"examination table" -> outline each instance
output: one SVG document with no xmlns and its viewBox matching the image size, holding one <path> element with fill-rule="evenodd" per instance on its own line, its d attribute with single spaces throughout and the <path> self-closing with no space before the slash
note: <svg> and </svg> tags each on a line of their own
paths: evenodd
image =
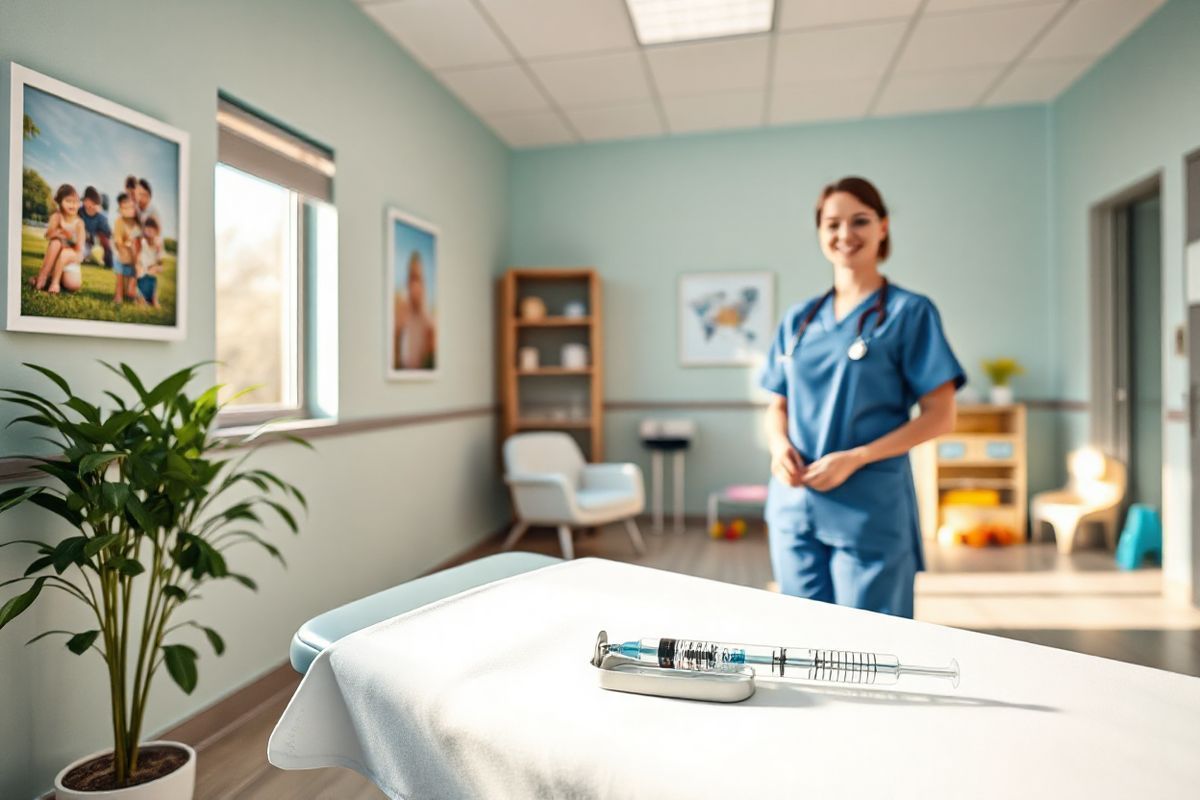
<svg viewBox="0 0 1200 800">
<path fill-rule="evenodd" d="M 422 800 L 429 798 L 679 798 L 910 797 L 917 798 L 1104 797 L 1195 798 L 1200 784 L 1195 738 L 1200 728 L 1200 679 L 962 630 L 911 621 L 623 563 L 588 558 L 570 561 L 510 552 L 427 576 L 316 617 L 296 633 L 291 661 L 305 676 L 270 739 L 268 759 L 283 769 L 347 766 L 372 779 L 389 797 Z M 961 685 L 916 677 L 891 687 L 841 686 L 760 680 L 753 697 L 731 705 L 605 691 L 590 660 L 601 628 L 613 642 L 657 636 L 892 653 L 905 662 L 938 665 L 958 659 Z"/>
</svg>

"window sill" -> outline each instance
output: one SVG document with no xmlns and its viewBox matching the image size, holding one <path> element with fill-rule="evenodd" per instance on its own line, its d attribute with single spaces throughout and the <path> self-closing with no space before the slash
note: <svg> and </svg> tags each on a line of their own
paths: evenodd
<svg viewBox="0 0 1200 800">
<path fill-rule="evenodd" d="M 220 439 L 234 439 L 243 438 L 258 432 L 257 438 L 270 437 L 275 434 L 302 433 L 306 431 L 312 431 L 333 428 L 338 425 L 338 419 L 334 417 L 318 417 L 302 419 L 286 419 L 270 423 L 241 423 L 235 422 L 227 426 L 218 426 L 214 435 Z"/>
</svg>

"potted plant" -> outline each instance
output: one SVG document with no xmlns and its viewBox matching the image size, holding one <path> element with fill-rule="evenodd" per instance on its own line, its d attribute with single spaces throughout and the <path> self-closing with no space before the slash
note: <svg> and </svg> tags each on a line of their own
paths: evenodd
<svg viewBox="0 0 1200 800">
<path fill-rule="evenodd" d="M 13 421 L 39 428 L 54 452 L 33 458 L 35 468 L 54 481 L 0 491 L 0 512 L 31 502 L 63 520 L 75 531 L 57 543 L 24 538 L 0 544 L 31 547 L 34 557 L 22 576 L 0 582 L 0 586 L 18 585 L 22 591 L 0 606 L 0 629 L 30 607 L 45 588 L 62 590 L 86 605 L 95 621 L 86 631 L 47 630 L 29 641 L 62 635 L 71 654 L 98 653 L 107 668 L 113 748 L 77 761 L 60 772 L 55 783 L 58 798 L 191 799 L 194 785 L 195 752 L 180 743 L 142 742 L 142 727 L 151 685 L 161 666 L 186 694 L 197 686 L 197 651 L 178 636 L 198 629 L 219 657 L 226 645 L 215 630 L 178 614 L 202 585 L 215 580 L 233 580 L 255 590 L 255 582 L 231 569 L 225 552 L 240 544 L 256 545 L 283 563 L 279 549 L 260 536 L 264 510 L 278 516 L 294 534 L 299 528 L 289 502 L 307 506 L 301 491 L 267 471 L 245 465 L 262 441 L 253 434 L 238 440 L 214 438 L 219 385 L 191 398 L 184 392 L 198 366 L 182 369 L 149 389 L 128 365 L 108 366 L 132 391 L 132 400 L 107 391 L 109 411 L 72 393 L 67 381 L 47 368 L 26 364 L 53 382 L 67 396 L 63 401 L 16 389 L 0 389 L 0 400 L 22 407 L 26 414 Z"/>
<path fill-rule="evenodd" d="M 991 403 L 995 405 L 1011 405 L 1014 399 L 1013 392 L 1009 382 L 1013 376 L 1023 374 L 1024 370 L 1020 363 L 1010 357 L 982 361 L 982 366 L 991 381 L 990 398 Z"/>
</svg>

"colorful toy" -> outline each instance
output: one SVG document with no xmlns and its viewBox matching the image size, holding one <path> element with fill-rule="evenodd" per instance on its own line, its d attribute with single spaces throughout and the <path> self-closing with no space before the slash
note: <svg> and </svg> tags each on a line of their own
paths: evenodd
<svg viewBox="0 0 1200 800">
<path fill-rule="evenodd" d="M 980 548 L 993 545 L 1000 546 L 1008 546 L 1019 542 L 1019 534 L 1010 527 L 1005 525 L 992 523 L 981 523 L 967 528 L 958 528 L 948 525 L 943 525 L 938 534 L 939 543 L 946 545 L 957 545 L 964 544 L 968 546 Z"/>
<path fill-rule="evenodd" d="M 727 525 L 716 519 L 710 526 L 709 530 L 710 536 L 714 539 L 724 538 L 728 540 L 735 540 L 741 538 L 745 535 L 747 528 L 745 520 L 738 518 L 732 521 Z"/>
</svg>

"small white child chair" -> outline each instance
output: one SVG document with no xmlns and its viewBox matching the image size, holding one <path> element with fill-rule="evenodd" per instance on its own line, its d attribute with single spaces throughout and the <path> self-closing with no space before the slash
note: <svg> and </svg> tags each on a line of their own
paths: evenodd
<svg viewBox="0 0 1200 800">
<path fill-rule="evenodd" d="M 1052 526 L 1059 553 L 1070 554 L 1078 528 L 1089 521 L 1101 524 L 1109 549 L 1115 549 L 1118 529 L 1118 517 L 1126 489 L 1126 470 L 1122 463 L 1092 448 L 1084 448 L 1071 453 L 1068 459 L 1069 482 L 1067 487 L 1060 490 L 1038 493 L 1032 500 L 1031 517 L 1035 532 L 1043 520 Z"/>
<path fill-rule="evenodd" d="M 576 442 L 567 434 L 560 432 L 530 432 L 513 435 L 504 442 L 505 481 L 511 491 L 517 520 L 503 545 L 506 550 L 514 546 L 531 524 L 557 526 L 563 557 L 573 559 L 572 527 L 591 527 L 623 520 L 637 554 L 644 553 L 644 543 L 634 517 L 643 511 L 645 503 L 642 473 L 637 465 L 630 463 L 587 464 Z"/>
</svg>

